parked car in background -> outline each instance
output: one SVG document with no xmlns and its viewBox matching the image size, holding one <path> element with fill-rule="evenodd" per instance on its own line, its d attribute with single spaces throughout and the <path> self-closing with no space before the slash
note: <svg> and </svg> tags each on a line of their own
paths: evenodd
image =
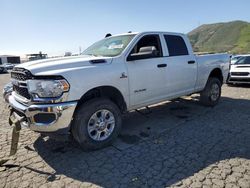
<svg viewBox="0 0 250 188">
<path fill-rule="evenodd" d="M 7 73 L 8 72 L 5 66 L 4 65 L 0 65 L 0 73 Z"/>
<path fill-rule="evenodd" d="M 230 70 L 229 77 L 227 83 L 231 84 L 244 83 L 250 83 L 250 55 L 245 55 L 240 58 L 233 64 L 231 65 Z"/>
<path fill-rule="evenodd" d="M 242 57 L 241 55 L 233 55 L 231 58 L 230 65 L 231 63 L 231 65 L 236 63 L 238 59 Z"/>
<path fill-rule="evenodd" d="M 0 55 L 0 65 L 5 67 L 8 70 L 12 70 L 14 66 L 21 63 L 21 61 L 20 56 L 8 55 Z"/>
<path fill-rule="evenodd" d="M 231 58 L 231 65 L 236 63 L 240 58 L 246 56 L 250 56 L 250 54 L 242 54 L 240 55 L 233 55 Z"/>
<path fill-rule="evenodd" d="M 3 65 L 5 66 L 4 67 L 8 70 L 12 70 L 14 68 L 15 64 L 7 63 Z"/>
<path fill-rule="evenodd" d="M 11 114 L 10 119 L 20 120 L 22 125 L 38 132 L 54 132 L 66 128 L 71 132 L 75 140 L 80 144 L 83 149 L 90 150 L 102 148 L 112 143 L 119 133 L 122 123 L 122 113 L 133 110 L 194 93 L 200 93 L 200 102 L 207 106 L 215 106 L 219 101 L 221 94 L 221 86 L 226 81 L 229 71 L 230 56 L 228 54 L 194 55 L 192 48 L 187 36 L 179 33 L 161 32 L 143 32 L 141 33 L 127 33 L 108 37 L 95 43 L 84 51 L 81 56 L 49 59 L 28 62 L 16 66 L 11 73 L 13 92 L 5 94 L 5 99 L 9 102 Z"/>
</svg>

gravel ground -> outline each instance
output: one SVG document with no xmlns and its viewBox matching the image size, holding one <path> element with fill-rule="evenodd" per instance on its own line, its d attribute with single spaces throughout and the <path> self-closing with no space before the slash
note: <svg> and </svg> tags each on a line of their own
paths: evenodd
<svg viewBox="0 0 250 188">
<path fill-rule="evenodd" d="M 42 136 L 27 129 L 22 130 L 17 154 L 0 168 L 0 187 L 102 187 L 229 187 L 250 187 L 250 86 L 231 87 L 223 86 L 221 102 L 214 108 L 202 107 L 197 101 L 196 96 L 178 100 L 153 107 L 151 114 L 128 113 L 124 118 L 123 130 L 117 141 L 113 146 L 94 152 L 82 152 L 75 143 L 61 137 L 57 138 Z M 11 128 L 8 124 L 8 109 L 1 97 L 0 102 L 0 159 L 7 157 L 10 150 Z M 9 74 L 0 74 L 0 91 L 9 80 Z"/>
</svg>

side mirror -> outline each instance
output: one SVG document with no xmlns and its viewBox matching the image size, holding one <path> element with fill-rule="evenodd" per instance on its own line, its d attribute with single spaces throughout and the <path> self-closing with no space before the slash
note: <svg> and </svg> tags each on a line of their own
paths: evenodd
<svg viewBox="0 0 250 188">
<path fill-rule="evenodd" d="M 141 47 L 138 53 L 134 53 L 129 55 L 127 59 L 127 61 L 132 61 L 137 60 L 150 58 L 159 56 L 158 55 L 158 52 L 156 48 L 154 47 L 156 46 L 148 46 L 146 47 Z"/>
</svg>

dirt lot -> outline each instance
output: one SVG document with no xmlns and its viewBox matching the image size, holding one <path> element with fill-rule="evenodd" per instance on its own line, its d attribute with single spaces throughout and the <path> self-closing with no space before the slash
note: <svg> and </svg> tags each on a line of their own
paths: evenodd
<svg viewBox="0 0 250 188">
<path fill-rule="evenodd" d="M 0 170 L 0 187 L 109 187 L 250 187 L 250 87 L 245 86 L 231 87 L 223 86 L 222 100 L 217 107 L 209 108 L 199 105 L 195 96 L 170 102 L 153 107 L 150 114 L 140 114 L 136 112 L 130 113 L 124 116 L 123 130 L 116 143 L 109 147 L 102 150 L 91 152 L 82 152 L 75 143 L 62 137 L 53 138 L 48 136 L 42 137 L 38 134 L 26 129 L 22 129 L 18 152 L 16 157 L 8 161 Z M 1 97 L 0 102 L 0 159 L 8 156 L 11 136 L 11 129 L 8 125 L 8 110 Z M 9 80 L 9 74 L 0 74 L 0 91 Z"/>
</svg>

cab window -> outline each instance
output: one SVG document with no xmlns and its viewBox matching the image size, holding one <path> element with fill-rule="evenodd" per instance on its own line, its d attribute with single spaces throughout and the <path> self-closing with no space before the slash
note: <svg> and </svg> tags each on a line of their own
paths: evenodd
<svg viewBox="0 0 250 188">
<path fill-rule="evenodd" d="M 169 54 L 169 56 L 175 56 L 188 55 L 188 50 L 186 45 L 185 42 L 181 36 L 173 35 L 164 35 L 165 40 L 168 48 Z"/>
<path fill-rule="evenodd" d="M 130 53 L 128 59 L 129 60 L 134 60 L 145 59 L 161 57 L 163 56 L 162 51 L 161 43 L 160 40 L 159 35 L 146 35 L 141 38 L 133 48 Z"/>
</svg>

